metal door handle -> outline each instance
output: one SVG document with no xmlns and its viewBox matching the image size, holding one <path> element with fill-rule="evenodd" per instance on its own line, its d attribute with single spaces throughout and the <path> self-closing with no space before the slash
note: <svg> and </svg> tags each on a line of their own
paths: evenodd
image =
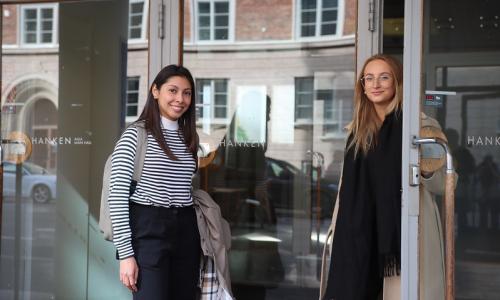
<svg viewBox="0 0 500 300">
<path fill-rule="evenodd" d="M 444 148 L 446 155 L 445 203 L 445 266 L 446 288 L 446 300 L 451 300 L 455 299 L 454 279 L 455 267 L 455 256 L 454 225 L 454 198 L 455 178 L 453 165 L 453 161 L 450 150 L 446 142 L 438 138 L 420 138 L 414 137 L 412 142 L 414 146 L 426 144 L 437 144 Z"/>
</svg>

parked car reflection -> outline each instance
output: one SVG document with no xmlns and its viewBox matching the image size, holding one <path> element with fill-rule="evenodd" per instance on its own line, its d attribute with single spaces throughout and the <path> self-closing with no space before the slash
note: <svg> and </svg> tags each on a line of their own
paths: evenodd
<svg viewBox="0 0 500 300">
<path fill-rule="evenodd" d="M 320 178 L 318 184 L 316 171 L 311 175 L 305 173 L 287 161 L 265 157 L 268 183 L 268 194 L 274 207 L 279 211 L 286 212 L 291 212 L 293 207 L 292 199 L 294 194 L 298 191 L 302 191 L 304 199 L 310 197 L 311 203 L 310 210 L 314 213 L 321 212 L 321 218 L 328 218 L 332 216 L 333 206 L 337 193 L 337 182 L 331 182 L 324 178 Z"/>
<path fill-rule="evenodd" d="M 331 217 L 337 193 L 337 181 L 317 176 L 317 170 L 312 170 L 306 161 L 302 170 L 287 161 L 265 156 L 265 148 L 245 148 L 234 146 L 219 149 L 216 157 L 207 169 L 203 179 L 209 192 L 221 208 L 222 215 L 231 223 L 232 241 L 230 260 L 232 282 L 236 295 L 243 299 L 265 299 L 266 290 L 282 287 L 287 288 L 299 283 L 305 288 L 316 290 L 319 284 L 319 269 L 325 236 Z"/>
<path fill-rule="evenodd" d="M 56 175 L 49 173 L 45 168 L 29 162 L 24 162 L 22 165 L 22 186 L 21 197 L 31 197 L 35 203 L 45 203 L 56 197 Z M 16 164 L 4 161 L 3 166 L 4 173 L 3 178 L 3 195 L 9 197 L 15 196 L 16 190 Z"/>
</svg>

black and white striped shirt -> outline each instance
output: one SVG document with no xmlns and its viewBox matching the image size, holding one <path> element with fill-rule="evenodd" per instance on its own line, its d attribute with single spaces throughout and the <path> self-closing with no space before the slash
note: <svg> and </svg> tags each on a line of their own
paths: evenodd
<svg viewBox="0 0 500 300">
<path fill-rule="evenodd" d="M 141 176 L 134 193 L 129 198 L 129 190 L 133 174 L 134 164 L 137 142 L 137 128 L 131 127 L 126 129 L 117 143 L 112 155 L 112 164 L 110 178 L 110 188 L 109 199 L 110 213 L 113 229 L 113 241 L 117 249 L 119 258 L 123 259 L 134 255 L 131 243 L 131 231 L 129 223 L 129 200 L 139 204 L 168 207 L 179 207 L 192 205 L 191 188 L 192 178 L 196 167 L 194 159 L 183 140 L 182 133 L 174 126 L 162 118 L 164 136 L 171 150 L 179 160 L 172 160 L 163 151 L 152 135 L 148 134 L 148 143 Z"/>
</svg>

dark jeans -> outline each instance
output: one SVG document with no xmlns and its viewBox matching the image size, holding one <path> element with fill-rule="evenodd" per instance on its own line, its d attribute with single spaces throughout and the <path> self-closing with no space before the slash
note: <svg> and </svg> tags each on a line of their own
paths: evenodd
<svg viewBox="0 0 500 300">
<path fill-rule="evenodd" d="M 133 293 L 133 300 L 196 300 L 199 294 L 198 282 L 200 273 L 200 240 L 195 211 L 193 207 L 175 208 L 167 208 L 141 205 L 130 202 L 130 222 L 132 233 L 132 244 L 139 267 L 138 292 Z"/>
</svg>

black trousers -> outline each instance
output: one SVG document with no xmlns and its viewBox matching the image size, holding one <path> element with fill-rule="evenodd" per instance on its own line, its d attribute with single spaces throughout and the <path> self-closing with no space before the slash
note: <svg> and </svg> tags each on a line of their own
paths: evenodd
<svg viewBox="0 0 500 300">
<path fill-rule="evenodd" d="M 135 204 L 130 202 L 130 223 L 132 234 L 132 244 L 139 269 L 138 284 L 138 292 L 133 293 L 133 300 L 194 300 L 198 298 L 199 292 L 198 284 L 200 273 L 200 240 L 195 211 L 193 207 L 175 208 L 166 208 Z"/>
</svg>

